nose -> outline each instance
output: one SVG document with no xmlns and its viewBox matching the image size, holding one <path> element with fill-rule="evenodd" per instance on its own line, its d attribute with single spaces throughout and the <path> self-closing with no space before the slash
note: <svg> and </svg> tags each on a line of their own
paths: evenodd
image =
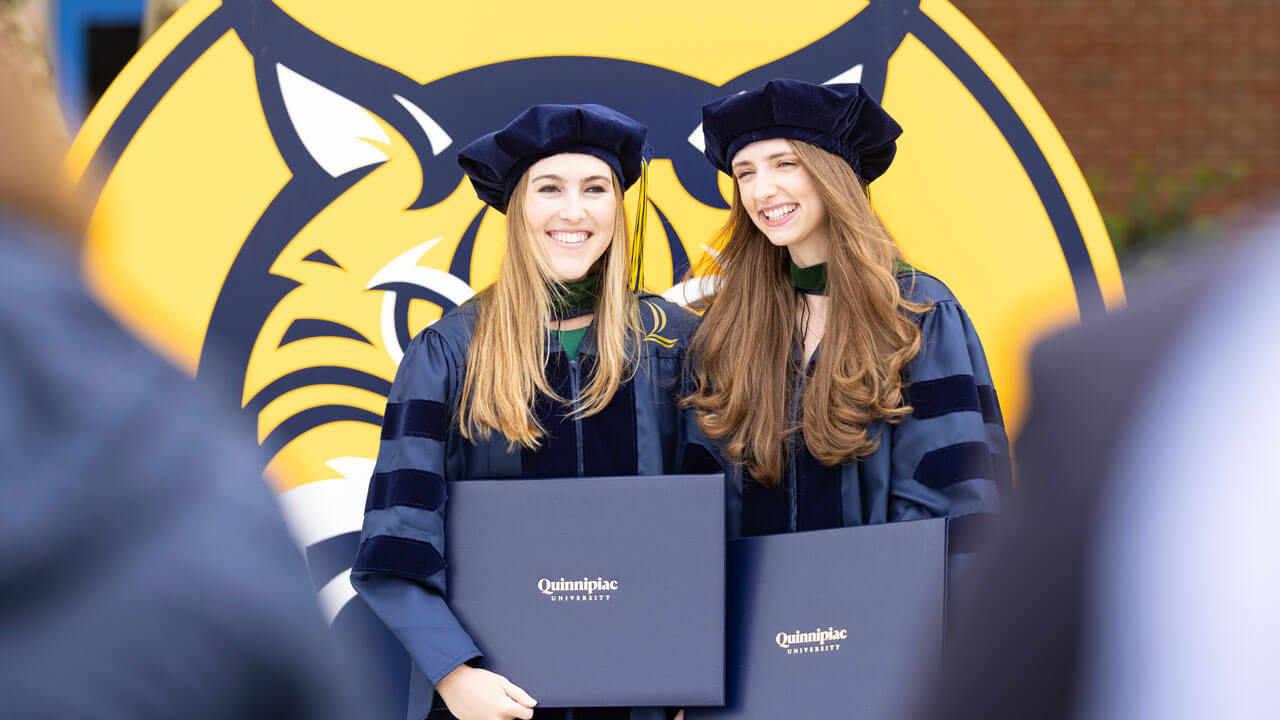
<svg viewBox="0 0 1280 720">
<path fill-rule="evenodd" d="M 768 200 L 776 194 L 777 187 L 771 176 L 767 173 L 763 172 L 758 172 L 755 180 L 752 184 L 752 193 L 757 202 Z"/>
<path fill-rule="evenodd" d="M 575 222 L 582 219 L 585 215 L 585 208 L 581 197 L 576 193 L 566 193 L 560 209 L 560 215 L 561 219 L 567 222 Z"/>
</svg>

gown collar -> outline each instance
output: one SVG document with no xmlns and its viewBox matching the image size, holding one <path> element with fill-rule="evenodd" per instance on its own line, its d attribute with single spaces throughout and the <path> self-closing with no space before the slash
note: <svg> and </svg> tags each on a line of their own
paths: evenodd
<svg viewBox="0 0 1280 720">
<path fill-rule="evenodd" d="M 593 312 L 598 298 L 600 281 L 600 274 L 594 273 L 577 280 L 567 282 L 560 286 L 549 288 L 551 303 L 551 312 L 553 319 L 564 320 L 583 316 Z"/>
<path fill-rule="evenodd" d="M 807 294 L 824 295 L 826 291 L 826 263 L 821 263 L 808 267 L 801 268 L 794 261 L 790 261 L 790 276 L 794 287 L 801 292 Z"/>
</svg>

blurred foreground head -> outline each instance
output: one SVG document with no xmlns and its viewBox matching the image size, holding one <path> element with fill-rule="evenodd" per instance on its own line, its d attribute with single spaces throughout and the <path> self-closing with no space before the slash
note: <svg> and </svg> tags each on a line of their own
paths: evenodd
<svg viewBox="0 0 1280 720">
<path fill-rule="evenodd" d="M 67 235 L 78 237 L 86 224 L 90 205 L 72 192 L 61 176 L 61 164 L 68 146 L 67 132 L 58 102 L 52 72 L 42 5 L 30 0 L 0 0 L 0 199 L 11 214 L 19 214 L 54 226 Z"/>
<path fill-rule="evenodd" d="M 129 337 L 84 291 L 75 265 L 53 248 L 83 231 L 86 209 L 59 180 L 66 139 L 52 91 L 44 45 L 25 4 L 0 0 L 0 459 L 0 714 L 7 718 L 349 718 L 350 712 L 306 570 L 261 474 L 264 462 L 249 430 L 235 426 L 224 410 L 200 395 L 191 381 Z"/>
<path fill-rule="evenodd" d="M 1033 409 L 1018 442 L 1019 491 L 992 548 L 966 588 L 952 628 L 947 660 L 931 684 L 925 718 L 1161 718 L 1273 718 L 1280 707 L 1280 565 L 1275 556 L 1280 543 L 1280 477 L 1276 460 L 1280 375 L 1280 296 L 1273 288 L 1280 271 L 1280 213 L 1229 234 L 1214 250 L 1189 259 L 1166 277 L 1130 288 L 1130 308 L 1046 340 L 1033 355 Z"/>
</svg>

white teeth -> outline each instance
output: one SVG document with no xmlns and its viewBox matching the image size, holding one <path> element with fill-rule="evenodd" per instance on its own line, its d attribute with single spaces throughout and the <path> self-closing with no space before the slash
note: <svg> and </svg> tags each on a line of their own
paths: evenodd
<svg viewBox="0 0 1280 720">
<path fill-rule="evenodd" d="M 772 209 L 763 211 L 763 213 L 767 219 L 774 221 L 778 220 L 792 213 L 798 208 L 798 204 L 791 204 Z"/>
<path fill-rule="evenodd" d="M 555 241 L 563 244 L 572 245 L 580 244 L 584 242 L 590 237 L 591 233 L 583 231 L 576 232 L 554 231 L 549 231 L 548 235 Z"/>
</svg>

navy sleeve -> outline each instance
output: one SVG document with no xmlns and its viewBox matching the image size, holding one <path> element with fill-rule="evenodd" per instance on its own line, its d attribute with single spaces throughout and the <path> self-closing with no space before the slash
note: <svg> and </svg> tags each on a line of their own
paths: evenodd
<svg viewBox="0 0 1280 720">
<path fill-rule="evenodd" d="M 968 316 L 953 298 L 940 300 L 920 318 L 922 349 L 908 366 L 905 387 L 906 400 L 914 408 L 911 416 L 891 428 L 892 446 L 889 522 L 943 516 L 954 517 L 998 511 L 998 490 L 1008 484 L 1010 471 L 1009 447 L 999 405 L 980 340 Z"/>
<path fill-rule="evenodd" d="M 360 547 L 352 572 L 352 583 L 376 615 L 393 631 L 432 686 L 460 664 L 481 656 L 475 644 L 445 602 L 444 523 L 447 479 L 461 472 L 459 467 L 449 467 L 449 457 L 460 463 L 461 453 L 448 453 L 457 386 L 462 376 L 459 361 L 439 334 L 429 329 L 415 338 L 406 351 L 389 395 L 374 474 L 370 483 Z"/>
</svg>

